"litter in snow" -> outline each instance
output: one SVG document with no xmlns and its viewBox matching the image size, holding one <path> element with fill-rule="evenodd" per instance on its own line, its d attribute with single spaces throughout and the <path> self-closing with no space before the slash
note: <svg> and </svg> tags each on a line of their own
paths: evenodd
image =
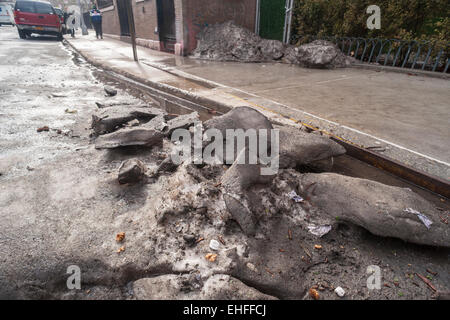
<svg viewBox="0 0 450 320">
<path fill-rule="evenodd" d="M 314 224 L 309 224 L 307 227 L 310 233 L 319 237 L 321 237 L 326 234 L 329 233 L 333 226 L 327 225 L 318 226 Z"/>
<path fill-rule="evenodd" d="M 403 211 L 411 213 L 418 215 L 416 216 L 422 221 L 425 226 L 429 229 L 431 225 L 433 222 L 427 217 L 421 213 L 411 208 L 408 208 Z"/>
<path fill-rule="evenodd" d="M 288 193 L 288 197 L 298 203 L 304 201 L 304 199 L 298 195 L 295 191 L 290 191 L 292 192 Z"/>
</svg>

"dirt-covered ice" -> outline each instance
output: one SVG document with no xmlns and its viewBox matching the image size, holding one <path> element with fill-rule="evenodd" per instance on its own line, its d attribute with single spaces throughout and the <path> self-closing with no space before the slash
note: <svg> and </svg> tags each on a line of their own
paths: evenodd
<svg viewBox="0 0 450 320">
<path fill-rule="evenodd" d="M 220 24 L 206 26 L 198 36 L 198 40 L 197 47 L 192 55 L 195 58 L 220 61 L 257 62 L 280 62 L 299 65 L 303 67 L 320 68 L 327 68 L 348 67 L 354 60 L 344 55 L 337 46 L 330 42 L 326 41 L 318 40 L 298 47 L 284 44 L 277 40 L 270 40 L 261 38 L 249 30 L 234 24 L 230 21 Z"/>
</svg>

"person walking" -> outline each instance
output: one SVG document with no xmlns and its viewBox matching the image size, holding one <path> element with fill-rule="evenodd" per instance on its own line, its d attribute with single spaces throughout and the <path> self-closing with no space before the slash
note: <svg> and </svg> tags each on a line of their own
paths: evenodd
<svg viewBox="0 0 450 320">
<path fill-rule="evenodd" d="M 75 29 L 74 27 L 75 23 L 74 19 L 75 19 L 73 11 L 69 13 L 69 12 L 66 11 L 68 10 L 64 11 L 64 20 L 65 28 L 66 28 L 65 32 L 68 33 L 70 32 L 72 38 L 76 37 L 75 36 Z"/>
<path fill-rule="evenodd" d="M 102 40 L 103 39 L 102 30 L 102 17 L 101 13 L 94 4 L 92 11 L 91 9 L 90 13 L 91 21 L 94 27 L 96 34 L 97 39 L 99 39 L 99 36 Z"/>
</svg>

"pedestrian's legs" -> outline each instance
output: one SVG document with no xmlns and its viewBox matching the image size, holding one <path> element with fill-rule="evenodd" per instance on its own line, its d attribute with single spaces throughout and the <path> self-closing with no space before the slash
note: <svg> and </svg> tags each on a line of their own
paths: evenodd
<svg viewBox="0 0 450 320">
<path fill-rule="evenodd" d="M 94 22 L 94 27 L 96 34 L 96 35 L 97 40 L 99 36 L 98 27 L 98 22 Z"/>
<path fill-rule="evenodd" d="M 99 25 L 99 31 L 101 39 L 103 39 L 102 28 L 102 22 L 100 22 Z"/>
<path fill-rule="evenodd" d="M 99 23 L 96 21 L 94 22 L 93 23 L 96 34 L 96 37 L 98 40 L 99 36 Z"/>
</svg>

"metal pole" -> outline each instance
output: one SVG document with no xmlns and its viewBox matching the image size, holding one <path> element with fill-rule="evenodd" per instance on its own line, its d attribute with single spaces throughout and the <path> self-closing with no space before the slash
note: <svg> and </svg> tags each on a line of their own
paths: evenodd
<svg viewBox="0 0 450 320">
<path fill-rule="evenodd" d="M 138 61 L 136 45 L 136 41 L 135 28 L 134 18 L 132 8 L 131 0 L 126 0 L 125 3 L 126 3 L 129 26 L 131 36 L 131 40 L 133 51 L 134 60 L 137 61 Z"/>
<path fill-rule="evenodd" d="M 82 35 L 88 35 L 87 27 L 86 26 L 84 20 L 83 9 L 80 0 L 78 0 L 78 5 L 80 9 L 80 19 L 81 23 Z"/>
<path fill-rule="evenodd" d="M 259 35 L 260 21 L 260 0 L 256 0 L 256 8 L 255 25 L 255 34 Z"/>
<path fill-rule="evenodd" d="M 293 1 L 291 0 L 286 0 L 285 9 L 285 21 L 283 33 L 283 42 L 287 44 L 288 44 L 290 40 L 291 24 L 292 17 Z"/>
</svg>

